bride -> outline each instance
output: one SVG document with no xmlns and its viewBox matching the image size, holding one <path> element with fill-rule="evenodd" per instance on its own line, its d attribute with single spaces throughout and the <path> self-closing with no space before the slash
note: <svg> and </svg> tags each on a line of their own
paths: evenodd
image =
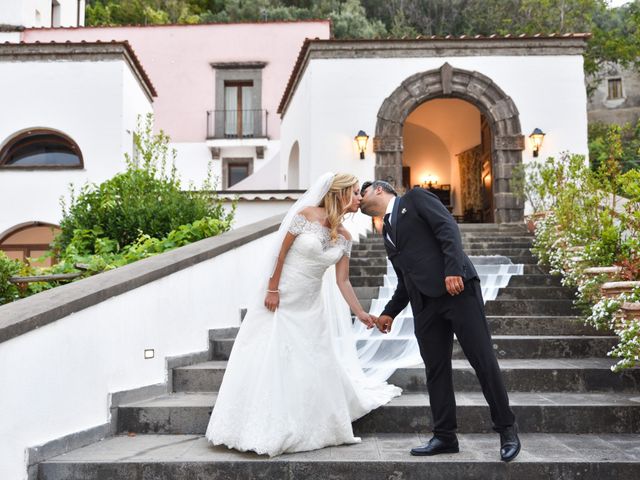
<svg viewBox="0 0 640 480">
<path fill-rule="evenodd" d="M 253 307 L 249 309 L 236 338 L 206 433 L 207 440 L 216 445 L 273 456 L 286 452 L 306 451 L 334 445 L 356 443 L 361 440 L 353 434 L 351 422 L 389 401 L 402 392 L 398 387 L 367 379 L 358 362 L 349 309 L 370 329 L 374 320 L 361 306 L 349 281 L 349 258 L 352 244 L 350 234 L 340 223 L 346 214 L 358 210 L 361 197 L 357 178 L 353 175 L 325 173 L 290 209 L 279 229 L 263 275 L 264 281 Z"/>
</svg>

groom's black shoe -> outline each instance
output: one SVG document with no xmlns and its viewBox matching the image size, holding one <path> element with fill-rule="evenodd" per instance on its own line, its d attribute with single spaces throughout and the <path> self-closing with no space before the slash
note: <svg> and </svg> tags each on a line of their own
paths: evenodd
<svg viewBox="0 0 640 480">
<path fill-rule="evenodd" d="M 500 441 L 501 445 L 500 454 L 502 461 L 509 462 L 517 456 L 521 448 L 521 444 L 517 432 L 517 428 L 515 425 L 508 428 L 504 431 L 500 433 Z"/>
<path fill-rule="evenodd" d="M 454 439 L 450 441 L 445 441 L 434 436 L 427 444 L 411 449 L 410 453 L 414 456 L 428 456 L 447 453 L 459 453 L 459 445 L 457 439 Z"/>
</svg>

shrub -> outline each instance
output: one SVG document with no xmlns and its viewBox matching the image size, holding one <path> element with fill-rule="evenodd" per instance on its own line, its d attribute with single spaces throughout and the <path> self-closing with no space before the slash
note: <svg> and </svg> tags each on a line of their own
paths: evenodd
<svg viewBox="0 0 640 480">
<path fill-rule="evenodd" d="M 9 282 L 9 278 L 16 275 L 19 271 L 21 267 L 20 262 L 9 258 L 4 252 L 0 250 L 0 304 L 7 303 L 19 297 L 18 288 L 13 284 Z"/>
<path fill-rule="evenodd" d="M 105 237 L 115 242 L 118 249 L 131 244 L 143 235 L 161 239 L 180 226 L 192 223 L 206 217 L 228 222 L 232 221 L 233 213 L 227 214 L 222 205 L 210 192 L 210 182 L 206 181 L 202 191 L 183 190 L 174 165 L 175 151 L 169 152 L 167 136 L 163 132 L 152 134 L 152 118 L 150 114 L 134 135 L 134 141 L 138 155 L 134 158 L 126 158 L 127 167 L 125 171 L 98 185 L 93 184 L 84 186 L 76 197 L 72 187 L 70 203 L 68 209 L 63 202 L 63 217 L 60 224 L 62 232 L 57 238 L 55 245 L 61 251 L 67 248 L 73 240 L 79 253 L 97 253 L 94 239 Z M 79 231 L 86 241 L 81 241 L 75 231 Z"/>
</svg>

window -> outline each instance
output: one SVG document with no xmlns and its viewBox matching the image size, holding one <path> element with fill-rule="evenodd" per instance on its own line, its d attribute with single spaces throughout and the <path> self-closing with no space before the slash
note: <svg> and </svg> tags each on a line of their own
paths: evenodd
<svg viewBox="0 0 640 480">
<path fill-rule="evenodd" d="M 225 118 L 224 122 L 225 126 L 225 137 L 234 138 L 253 137 L 254 131 L 254 111 L 252 107 L 253 93 L 253 81 L 227 81 L 225 84 L 225 105 L 224 110 Z"/>
<path fill-rule="evenodd" d="M 267 138 L 267 111 L 262 108 L 262 70 L 266 66 L 266 62 L 225 62 L 211 64 L 215 71 L 215 94 L 214 109 L 207 112 L 207 139 Z"/>
<path fill-rule="evenodd" d="M 225 158 L 223 161 L 223 188 L 229 188 L 243 180 L 253 173 L 253 159 L 249 158 Z"/>
<path fill-rule="evenodd" d="M 0 249 L 10 258 L 26 261 L 27 258 L 35 259 L 41 256 L 46 252 L 50 250 L 50 245 L 56 235 L 60 233 L 60 228 L 56 225 L 38 221 L 34 222 L 29 222 L 15 226 L 4 233 L 0 234 Z M 52 259 L 50 256 L 41 263 L 32 262 L 33 265 L 48 266 L 52 265 Z"/>
<path fill-rule="evenodd" d="M 622 89 L 622 78 L 614 78 L 608 80 L 608 99 L 618 99 L 623 98 Z"/>
<path fill-rule="evenodd" d="M 56 0 L 52 0 L 51 5 L 51 27 L 53 28 L 60 27 L 61 25 L 61 13 L 60 9 L 61 9 L 60 3 Z"/>
<path fill-rule="evenodd" d="M 64 135 L 57 132 L 46 130 L 34 130 L 25 132 L 11 140 L 0 152 L 0 168 L 24 168 L 28 169 L 39 168 L 83 168 L 83 162 L 80 150 L 75 142 Z"/>
</svg>

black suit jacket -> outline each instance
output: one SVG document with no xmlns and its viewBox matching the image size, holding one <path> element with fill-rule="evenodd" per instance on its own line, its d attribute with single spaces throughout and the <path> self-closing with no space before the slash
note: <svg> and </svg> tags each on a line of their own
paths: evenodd
<svg viewBox="0 0 640 480">
<path fill-rule="evenodd" d="M 383 232 L 386 251 L 398 278 L 397 287 L 391 299 L 386 305 L 382 314 L 395 318 L 406 306 L 410 300 L 415 315 L 423 309 L 422 296 L 437 297 L 447 294 L 445 283 L 445 276 L 461 276 L 465 281 L 478 276 L 475 268 L 463 250 L 458 225 L 436 195 L 424 189 L 417 187 L 396 199 L 391 219 L 391 237 L 393 244 L 388 241 L 386 227 Z"/>
</svg>

